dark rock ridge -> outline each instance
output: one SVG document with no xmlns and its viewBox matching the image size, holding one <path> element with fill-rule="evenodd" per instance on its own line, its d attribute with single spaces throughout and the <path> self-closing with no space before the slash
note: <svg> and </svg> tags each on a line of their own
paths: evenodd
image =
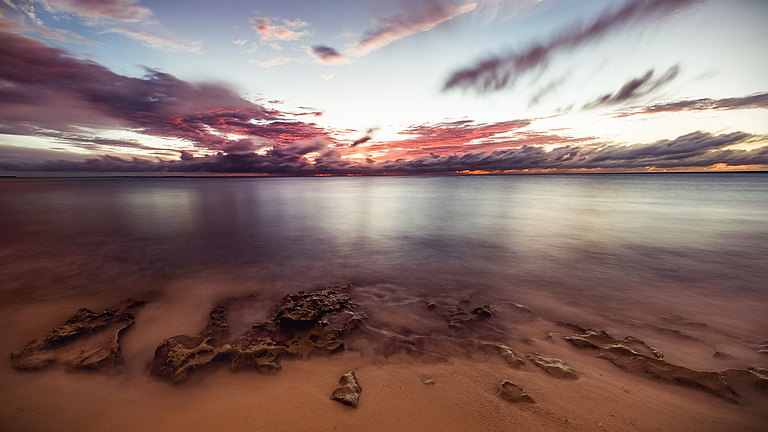
<svg viewBox="0 0 768 432">
<path fill-rule="evenodd" d="M 522 387 L 507 380 L 502 380 L 497 387 L 498 392 L 497 395 L 503 399 L 508 401 L 517 403 L 522 402 L 531 403 L 535 403 L 531 396 L 526 393 Z"/>
<path fill-rule="evenodd" d="M 754 366 L 746 369 L 729 369 L 720 373 L 729 383 L 741 383 L 760 390 L 764 392 L 768 392 L 768 369 L 758 366 Z"/>
<path fill-rule="evenodd" d="M 340 386 L 335 389 L 331 395 L 330 399 L 355 408 L 358 406 L 360 394 L 362 390 L 353 371 L 350 371 L 340 377 L 339 382 Z"/>
<path fill-rule="evenodd" d="M 184 381 L 193 370 L 209 366 L 216 360 L 228 361 L 232 370 L 255 369 L 266 374 L 280 369 L 280 359 L 284 356 L 304 356 L 314 353 L 335 353 L 345 348 L 341 336 L 357 327 L 365 317 L 356 303 L 352 301 L 346 290 L 349 286 L 341 287 L 337 286 L 309 293 L 301 291 L 284 297 L 267 321 L 257 323 L 236 339 L 230 333 L 228 317 L 229 307 L 239 299 L 232 299 L 216 305 L 210 313 L 208 325 L 196 336 L 175 336 L 163 341 L 156 350 L 152 368 L 154 374 L 174 382 Z"/>
<path fill-rule="evenodd" d="M 570 365 L 559 359 L 537 353 L 526 354 L 527 359 L 534 365 L 542 369 L 549 374 L 556 377 L 570 379 L 578 379 L 578 373 Z"/>
<path fill-rule="evenodd" d="M 132 311 L 146 303 L 142 301 L 128 299 L 99 313 L 95 313 L 86 308 L 80 309 L 61 326 L 50 330 L 47 335 L 32 340 L 20 350 L 10 354 L 13 366 L 20 370 L 42 369 L 57 363 L 71 370 L 99 369 L 116 365 L 122 361 L 119 339 L 121 334 L 135 323 L 135 319 Z"/>
<path fill-rule="evenodd" d="M 662 359 L 663 353 L 640 340 L 630 336 L 620 340 L 612 337 L 604 331 L 583 328 L 574 324 L 559 323 L 576 329 L 582 333 L 562 338 L 577 348 L 598 351 L 598 357 L 609 361 L 623 370 L 640 375 L 696 388 L 733 402 L 738 402 L 738 395 L 729 384 L 725 381 L 720 373 L 699 371 L 672 364 Z M 643 354 L 632 348 L 645 348 L 649 353 Z"/>
</svg>

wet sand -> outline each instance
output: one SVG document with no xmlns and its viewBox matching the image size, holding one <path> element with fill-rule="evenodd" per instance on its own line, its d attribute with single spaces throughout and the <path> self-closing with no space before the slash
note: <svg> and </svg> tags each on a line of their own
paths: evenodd
<svg viewBox="0 0 768 432">
<path fill-rule="evenodd" d="M 425 351 L 446 354 L 443 360 L 421 353 L 394 349 L 383 340 L 349 337 L 347 350 L 336 355 L 284 360 L 282 371 L 267 375 L 252 371 L 229 372 L 224 364 L 195 373 L 190 381 L 173 385 L 150 375 L 149 368 L 156 345 L 165 337 L 196 332 L 205 323 L 205 310 L 218 296 L 157 297 L 136 314 L 137 323 L 122 339 L 124 364 L 116 370 L 96 372 L 66 372 L 58 368 L 40 371 L 15 371 L 6 356 L 0 369 L 0 417 L 6 431 L 113 431 L 298 430 L 378 430 L 469 431 L 483 430 L 602 431 L 762 431 L 768 423 L 768 393 L 738 385 L 742 403 L 735 404 L 693 388 L 662 382 L 627 373 L 588 351 L 575 350 L 560 338 L 571 332 L 536 313 L 521 312 L 519 305 L 496 304 L 492 327 L 470 327 L 457 330 L 448 329 L 442 317 L 429 311 L 422 299 L 397 296 L 393 286 L 353 287 L 351 291 L 370 313 L 370 325 L 380 331 L 396 334 L 404 321 L 432 338 L 438 330 L 452 341 L 420 344 Z M 612 332 L 625 328 L 665 351 L 667 361 L 693 368 L 716 371 L 759 363 L 763 355 L 750 348 L 748 334 L 733 335 L 710 324 L 675 317 L 658 322 L 678 322 L 665 328 L 684 329 L 686 338 L 632 321 L 629 327 L 613 324 Z M 104 308 L 109 302 L 83 299 L 66 299 L 3 309 L 0 348 L 6 354 L 67 319 L 79 307 Z M 518 369 L 512 368 L 497 354 L 480 352 L 465 342 L 478 339 L 503 341 L 519 353 L 539 352 L 564 360 L 579 372 L 579 380 L 556 379 L 528 362 Z M 357 410 L 328 399 L 340 375 L 353 369 L 363 389 Z M 510 403 L 498 397 L 496 385 L 505 378 L 523 387 L 536 403 Z M 241 310 L 233 327 L 245 328 L 243 322 L 260 320 L 270 311 L 265 300 L 264 307 Z M 711 357 L 713 344 L 729 352 L 728 358 Z M 437 301 L 450 306 L 456 299 L 442 298 Z M 436 384 L 424 384 L 421 379 L 433 379 Z M 245 294 L 240 287 L 229 294 Z M 473 304 L 471 298 L 461 297 L 466 304 Z M 382 298 L 372 302 L 374 293 Z"/>
</svg>

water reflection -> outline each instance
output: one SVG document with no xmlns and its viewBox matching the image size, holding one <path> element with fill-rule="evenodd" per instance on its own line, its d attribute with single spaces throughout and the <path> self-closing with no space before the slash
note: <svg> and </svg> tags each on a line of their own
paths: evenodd
<svg viewBox="0 0 768 432">
<path fill-rule="evenodd" d="M 517 296 L 532 292 L 557 294 L 572 293 L 602 302 L 621 299 L 617 293 L 663 291 L 692 292 L 764 292 L 768 254 L 768 176 L 762 174 L 675 175 L 315 178 L 139 179 L 69 179 L 3 180 L 0 184 L 3 272 L 0 288 L 7 301 L 59 294 L 63 290 L 95 292 L 135 289 L 135 285 L 162 290 L 174 280 L 198 272 L 242 275 L 245 280 L 288 281 L 304 288 L 328 281 L 385 281 L 414 290 L 447 292 L 468 290 L 491 297 Z"/>
</svg>

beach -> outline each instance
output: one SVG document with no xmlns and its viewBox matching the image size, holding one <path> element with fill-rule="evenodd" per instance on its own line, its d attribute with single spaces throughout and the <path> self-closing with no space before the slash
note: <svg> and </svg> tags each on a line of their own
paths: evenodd
<svg viewBox="0 0 768 432">
<path fill-rule="evenodd" d="M 764 379 L 768 333 L 766 277 L 768 195 L 766 174 L 544 175 L 540 176 L 169 179 L 1 179 L 2 277 L 0 281 L 0 350 L 6 353 L 0 369 L 0 421 L 8 431 L 161 430 L 528 430 L 685 431 L 766 430 L 768 401 Z M 255 324 L 266 323 L 273 333 L 302 333 L 276 315 L 290 294 L 330 288 L 350 302 L 310 319 L 314 329 L 351 307 L 356 322 L 338 333 L 344 348 L 285 351 L 277 361 L 280 370 L 232 369 L 232 345 Z M 35 370 L 15 370 L 10 354 L 65 322 L 83 307 L 97 314 L 129 298 L 146 302 L 131 311 L 133 323 L 119 334 L 119 361 L 91 370 L 68 370 L 67 364 L 53 362 Z M 176 382 L 154 373 L 159 345 L 178 335 L 197 336 L 211 321 L 210 312 L 218 305 L 226 308 L 228 334 L 215 349 L 231 350 Z M 356 409 L 330 399 L 341 375 L 353 370 L 362 389 Z M 504 379 L 521 386 L 534 402 L 513 402 L 500 397 L 498 386 Z M 566 363 L 575 378 L 536 366 L 536 354 Z M 725 387 L 697 383 L 695 372 L 715 372 Z M 618 344 L 642 357 L 616 357 Z"/>
</svg>

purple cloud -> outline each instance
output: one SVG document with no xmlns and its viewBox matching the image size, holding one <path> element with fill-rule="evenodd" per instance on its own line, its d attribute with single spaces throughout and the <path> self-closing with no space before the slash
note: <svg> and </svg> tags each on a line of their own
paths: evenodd
<svg viewBox="0 0 768 432">
<path fill-rule="evenodd" d="M 551 58 L 602 38 L 620 29 L 661 16 L 666 15 L 695 4 L 699 0 L 631 0 L 616 10 L 608 10 L 595 20 L 586 25 L 578 25 L 561 31 L 549 40 L 534 43 L 520 51 L 498 56 L 492 56 L 473 65 L 453 72 L 444 84 L 444 90 L 459 88 L 471 88 L 482 91 L 491 91 L 515 85 L 518 78 L 536 69 L 546 67 Z"/>
</svg>

